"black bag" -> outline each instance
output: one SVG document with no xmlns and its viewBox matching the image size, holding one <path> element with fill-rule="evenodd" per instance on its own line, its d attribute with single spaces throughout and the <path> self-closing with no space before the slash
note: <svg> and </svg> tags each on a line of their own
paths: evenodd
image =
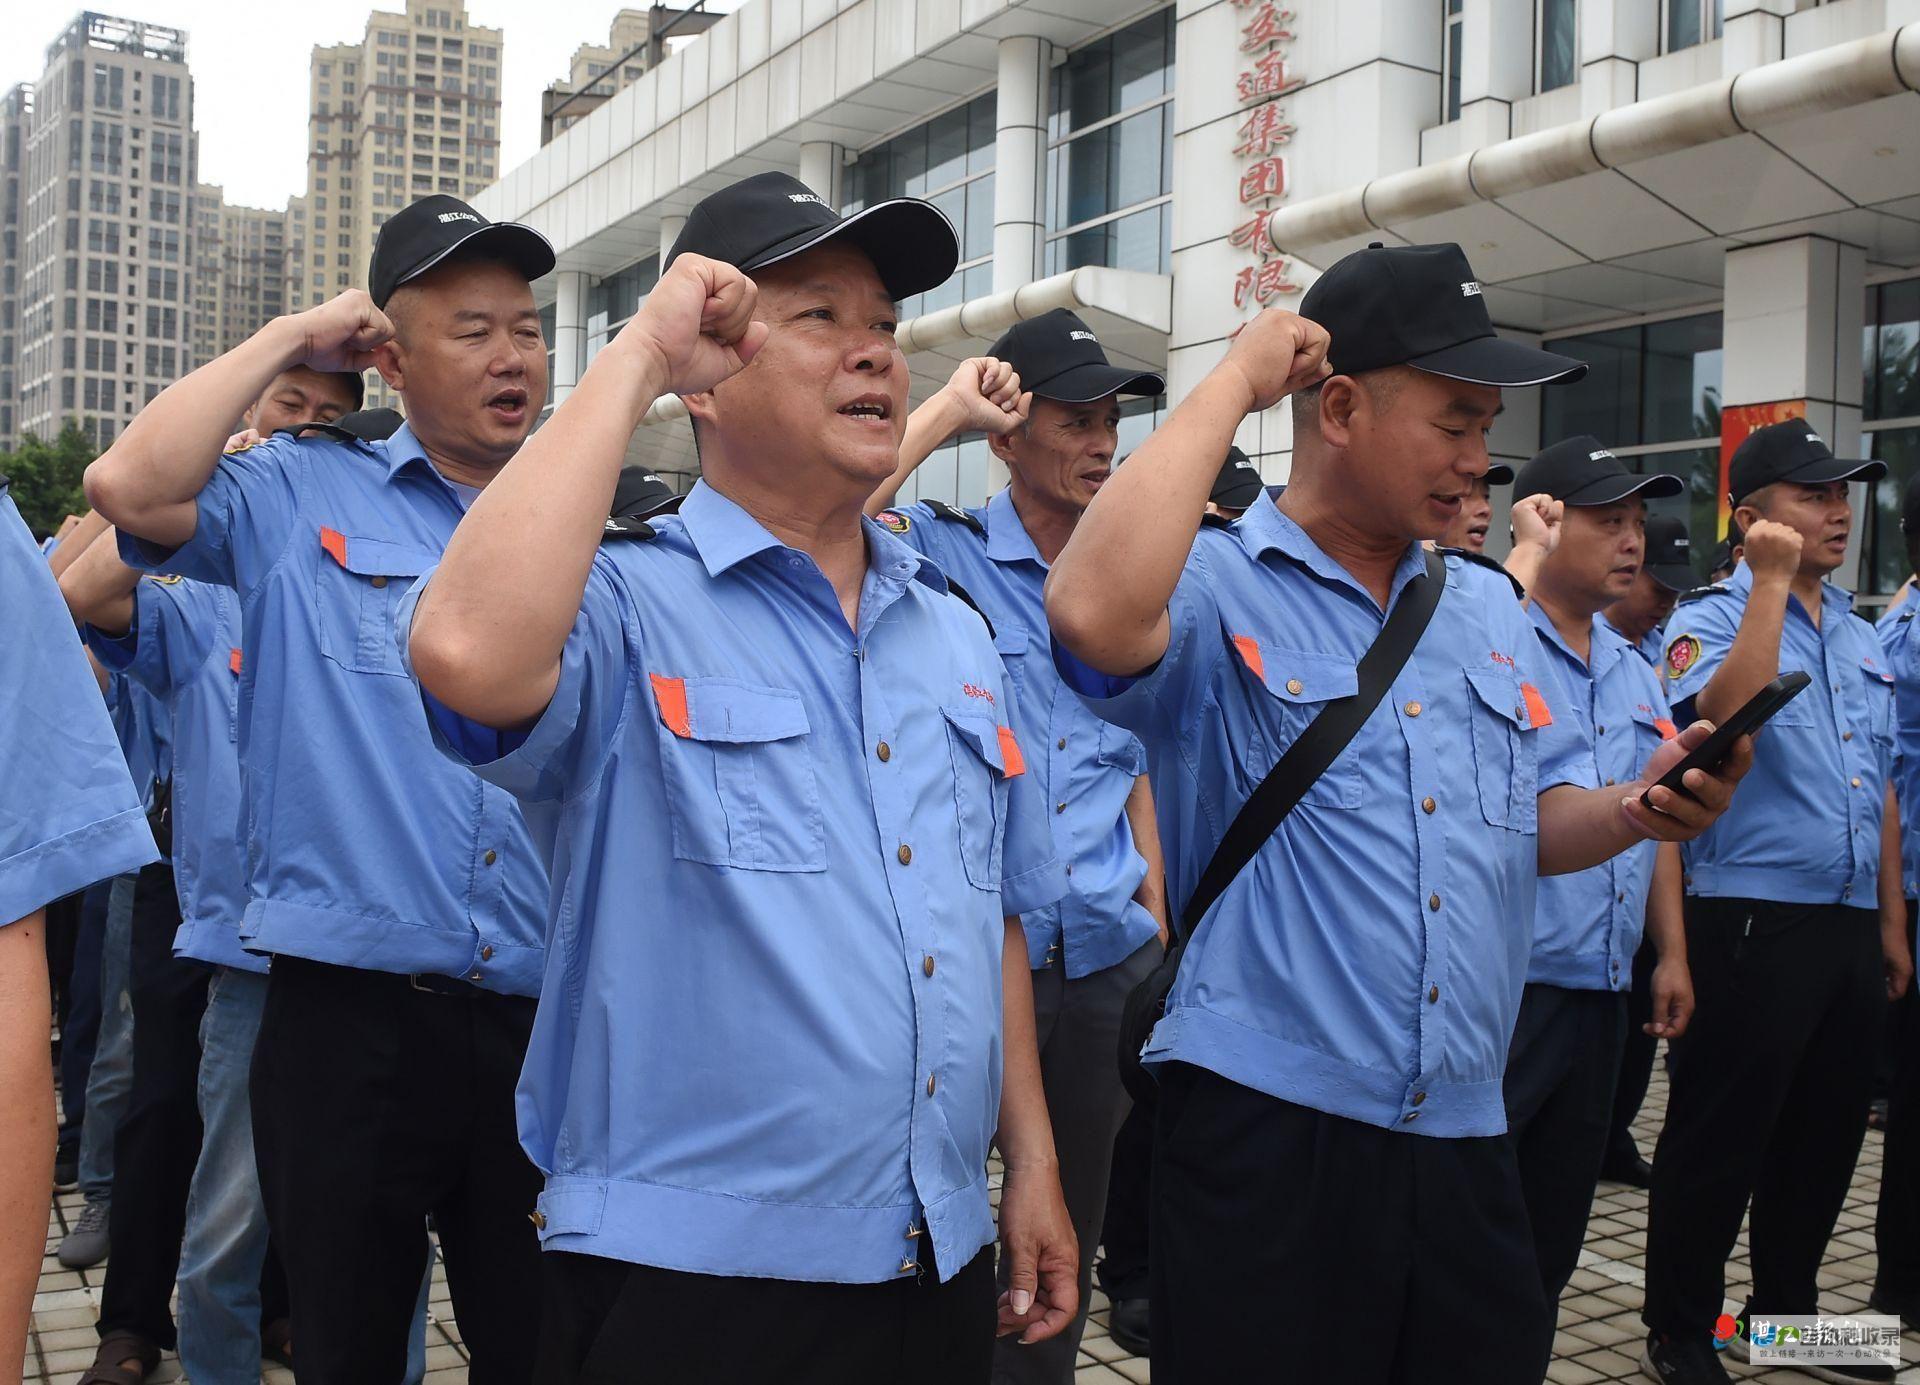
<svg viewBox="0 0 1920 1385">
<path fill-rule="evenodd" d="M 1124 1084 L 1136 1102 L 1151 1106 L 1157 1101 L 1157 1086 L 1140 1061 L 1141 1052 L 1163 1014 L 1189 935 L 1306 791 L 1335 760 L 1364 725 L 1411 654 L 1429 622 L 1445 585 L 1445 560 L 1437 551 L 1426 551 L 1426 573 L 1410 582 L 1388 615 L 1381 632 L 1358 664 L 1356 694 L 1329 702 L 1294 741 L 1246 801 L 1223 836 L 1184 909 L 1170 921 L 1173 941 L 1160 965 L 1130 993 L 1122 1009 L 1118 1060 Z"/>
</svg>

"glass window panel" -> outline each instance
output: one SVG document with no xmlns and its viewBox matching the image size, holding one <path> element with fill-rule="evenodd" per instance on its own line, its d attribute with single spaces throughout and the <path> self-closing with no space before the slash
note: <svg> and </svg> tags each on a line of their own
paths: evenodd
<svg viewBox="0 0 1920 1385">
<path fill-rule="evenodd" d="M 969 134 L 968 172 L 975 174 L 995 167 L 997 103 L 995 94 L 989 93 L 973 101 L 968 108 Z"/>
<path fill-rule="evenodd" d="M 950 277 L 942 284 L 921 294 L 922 304 L 919 310 L 921 314 L 931 313 L 959 304 L 962 300 L 963 283 L 959 275 Z"/>
<path fill-rule="evenodd" d="M 1062 68 L 1062 99 L 1064 123 L 1058 133 L 1063 133 L 1086 126 L 1114 113 L 1112 86 L 1112 42 L 1102 39 L 1071 54 Z"/>
<path fill-rule="evenodd" d="M 1057 180 L 1058 200 L 1054 226 L 1063 227 L 1098 217 L 1113 208 L 1108 195 L 1111 136 L 1115 128 L 1110 126 L 1079 138 L 1059 149 L 1061 177 Z"/>
<path fill-rule="evenodd" d="M 1667 40 L 1666 51 L 1672 52 L 1698 44 L 1701 39 L 1700 23 L 1701 13 L 1701 0 L 1667 0 Z"/>
<path fill-rule="evenodd" d="M 1722 320 L 1718 313 L 1652 324 L 1646 327 L 1641 442 L 1656 443 L 1719 435 L 1722 358 Z"/>
<path fill-rule="evenodd" d="M 969 260 L 992 254 L 993 243 L 994 176 L 990 173 L 965 185 L 965 225 L 962 246 L 962 260 Z"/>
<path fill-rule="evenodd" d="M 1681 496 L 1654 499 L 1647 502 L 1649 514 L 1676 516 L 1687 524 L 1691 553 L 1702 563 L 1718 544 L 1719 500 L 1718 493 L 1720 456 L 1717 444 L 1706 448 L 1658 453 L 1623 459 L 1638 474 L 1664 473 L 1680 476 L 1687 485 Z M 1703 569 L 1699 574 L 1701 582 L 1706 581 Z"/>
<path fill-rule="evenodd" d="M 1459 119 L 1462 103 L 1461 72 L 1463 33 L 1464 23 L 1460 21 L 1449 23 L 1447 27 L 1448 60 L 1447 71 L 1447 120 Z"/>
<path fill-rule="evenodd" d="M 1577 0 L 1541 0 L 1540 11 L 1541 52 L 1539 90 L 1545 92 L 1569 85 L 1577 77 Z"/>
<path fill-rule="evenodd" d="M 945 446 L 931 453 L 915 472 L 913 479 L 917 489 L 914 498 L 942 499 L 951 503 L 957 492 L 957 476 L 958 448 L 953 446 Z"/>
<path fill-rule="evenodd" d="M 927 199 L 946 216 L 953 226 L 957 237 L 962 245 L 966 244 L 967 186 L 961 185 Z"/>
<path fill-rule="evenodd" d="M 1162 256 L 1162 208 L 1156 206 L 1118 219 L 1109 224 L 1110 259 L 1106 261 L 1108 267 L 1152 273 L 1160 272 Z"/>
<path fill-rule="evenodd" d="M 990 452 L 983 435 L 974 434 L 962 438 L 958 448 L 954 503 L 964 507 L 979 506 L 988 498 L 988 475 Z"/>
<path fill-rule="evenodd" d="M 1912 572 L 1900 524 L 1900 511 L 1906 486 L 1920 469 L 1920 428 L 1884 429 L 1867 435 L 1868 455 L 1888 462 L 1889 477 L 1870 484 L 1867 511 L 1868 525 L 1863 556 L 1860 590 L 1867 594 L 1891 594 Z"/>
<path fill-rule="evenodd" d="M 1920 415 L 1920 278 L 1883 285 L 1877 289 L 1877 310 L 1869 326 L 1868 387 L 1866 393 L 1867 418 L 1896 418 Z"/>
<path fill-rule="evenodd" d="M 1589 373 L 1576 383 L 1557 385 L 1543 392 L 1542 437 L 1557 439 L 1580 433 L 1590 434 L 1610 446 L 1629 446 L 1638 443 L 1640 354 L 1640 329 L 1630 328 L 1549 342 L 1548 349 L 1589 363 Z"/>
<path fill-rule="evenodd" d="M 1168 74 L 1168 12 L 1163 11 L 1113 36 L 1113 78 L 1117 93 L 1114 110 L 1126 110 L 1166 93 Z"/>
<path fill-rule="evenodd" d="M 892 166 L 889 177 L 890 186 L 899 189 L 899 195 L 918 197 L 923 195 L 929 185 L 927 181 L 927 159 L 926 130 L 923 125 L 890 141 L 888 147 L 892 156 Z"/>
<path fill-rule="evenodd" d="M 1142 444 L 1162 420 L 1162 399 L 1148 398 L 1133 398 L 1122 401 L 1115 457 L 1123 460 Z"/>
<path fill-rule="evenodd" d="M 968 111 L 963 107 L 936 117 L 926 125 L 927 153 L 926 187 L 934 189 L 945 187 L 965 177 L 968 148 Z"/>
<path fill-rule="evenodd" d="M 1112 179 L 1107 210 L 1114 210 L 1153 198 L 1169 190 L 1163 183 L 1163 153 L 1161 133 L 1165 107 L 1159 107 L 1122 121 L 1110 128 L 1117 149 L 1112 161 Z"/>
<path fill-rule="evenodd" d="M 963 272 L 963 297 L 969 301 L 975 300 L 992 293 L 992 265 L 988 263 L 973 266 Z"/>
</svg>

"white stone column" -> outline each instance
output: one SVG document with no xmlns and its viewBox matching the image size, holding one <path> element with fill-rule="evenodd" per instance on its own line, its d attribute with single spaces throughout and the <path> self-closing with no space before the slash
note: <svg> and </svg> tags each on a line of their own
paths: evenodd
<svg viewBox="0 0 1920 1385">
<path fill-rule="evenodd" d="M 993 291 L 1008 292 L 1042 276 L 1044 250 L 1048 100 L 1053 47 L 1044 37 L 1012 36 L 999 41 L 994 202 Z"/>
<path fill-rule="evenodd" d="M 816 141 L 801 144 L 797 175 L 799 181 L 816 193 L 837 212 L 845 201 L 844 188 L 845 150 L 837 143 Z"/>
<path fill-rule="evenodd" d="M 1734 439 L 1748 431 L 1735 412 L 1743 406 L 1771 406 L 1769 413 L 1802 414 L 1839 457 L 1860 457 L 1861 443 L 1865 252 L 1860 248 L 1817 237 L 1802 237 L 1733 250 L 1726 255 L 1722 405 L 1724 438 Z M 1856 495 L 1856 521 L 1844 575 L 1855 572 L 1864 517 L 1858 510 L 1864 494 Z"/>
<path fill-rule="evenodd" d="M 1461 148 L 1475 148 L 1505 140 L 1511 136 L 1511 105 L 1534 92 L 1534 0 L 1466 0 L 1462 16 L 1461 109 L 1460 121 L 1466 136 Z"/>
<path fill-rule="evenodd" d="M 667 255 L 683 230 L 687 220 L 686 216 L 677 214 L 663 214 L 659 219 L 660 260 L 663 267 Z"/>
<path fill-rule="evenodd" d="M 1581 112 L 1583 120 L 1637 100 L 1637 64 L 1658 55 L 1659 0 L 1583 0 L 1578 9 Z"/>
<path fill-rule="evenodd" d="M 583 371 L 585 359 L 586 317 L 589 277 L 584 271 L 557 271 L 555 277 L 557 294 L 554 336 L 554 362 L 549 391 L 555 406 L 564 401 L 578 382 Z"/>
</svg>

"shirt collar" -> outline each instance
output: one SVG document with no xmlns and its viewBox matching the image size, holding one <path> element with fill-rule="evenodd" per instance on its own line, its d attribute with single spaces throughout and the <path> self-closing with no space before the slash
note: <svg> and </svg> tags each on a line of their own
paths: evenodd
<svg viewBox="0 0 1920 1385">
<path fill-rule="evenodd" d="M 987 557 L 998 562 L 1031 561 L 1047 567 L 1020 518 L 1012 499 L 1010 487 L 1005 487 L 991 498 L 985 509 L 986 545 Z"/>
<path fill-rule="evenodd" d="M 743 561 L 769 549 L 785 549 L 785 545 L 736 502 L 711 487 L 703 479 L 696 482 L 677 508 L 678 519 L 711 578 L 716 577 Z M 863 518 L 862 525 L 867 541 L 869 574 L 900 581 L 917 579 L 945 593 L 948 583 L 938 566 L 872 520 Z"/>
<path fill-rule="evenodd" d="M 1263 492 L 1233 525 L 1232 531 L 1252 557 L 1260 559 L 1273 550 L 1301 565 L 1324 580 L 1345 585 L 1374 602 L 1374 598 L 1340 564 L 1328 555 L 1294 520 L 1278 510 L 1271 495 Z M 1425 571 L 1425 555 L 1421 544 L 1410 542 L 1395 572 L 1390 591 L 1390 599 L 1396 597 L 1406 583 Z"/>
<path fill-rule="evenodd" d="M 1585 661 L 1568 644 L 1544 607 L 1537 600 L 1527 603 L 1528 614 L 1536 628 L 1555 649 L 1596 683 L 1606 675 L 1624 652 L 1634 647 L 1608 623 L 1603 614 L 1594 614 L 1590 624 L 1590 655 Z"/>
<path fill-rule="evenodd" d="M 389 437 L 374 445 L 383 448 L 389 479 L 394 479 L 403 470 L 411 466 L 421 467 L 439 479 L 439 473 L 434 467 L 412 430 L 409 422 L 404 424 Z"/>
</svg>

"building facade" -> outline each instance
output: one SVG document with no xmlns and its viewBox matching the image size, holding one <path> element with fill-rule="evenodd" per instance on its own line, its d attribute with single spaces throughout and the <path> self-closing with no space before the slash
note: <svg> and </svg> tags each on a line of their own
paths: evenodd
<svg viewBox="0 0 1920 1385">
<path fill-rule="evenodd" d="M 557 400 L 639 303 L 691 204 L 723 181 L 770 168 L 791 172 L 845 210 L 903 193 L 935 200 L 960 232 L 963 267 L 947 285 L 901 307 L 916 401 L 1014 321 L 1062 305 L 1088 317 L 1112 357 L 1168 372 L 1169 399 L 1129 405 L 1122 454 L 1219 358 L 1236 327 L 1264 305 L 1294 306 L 1323 266 L 1370 241 L 1462 243 L 1501 331 L 1593 362 L 1581 385 L 1513 393 L 1491 446 L 1513 461 L 1570 432 L 1593 432 L 1638 468 L 1681 473 L 1690 489 L 1677 501 L 1703 554 L 1721 532 L 1724 457 L 1754 425 L 1804 414 L 1840 452 L 1885 457 L 1894 474 L 1867 494 L 1850 569 L 1870 601 L 1904 576 L 1897 524 L 1900 493 L 1920 454 L 1920 0 L 1003 0 L 751 0 L 511 171 L 476 202 L 489 217 L 526 219 L 555 241 L 560 268 L 542 286 Z M 928 461 L 908 492 L 977 504 L 1000 479 L 981 439 L 964 439 Z M 636 434 L 630 455 L 687 485 L 698 470 L 683 409 L 667 400 Z M 1238 441 L 1275 481 L 1287 475 L 1292 433 L 1285 408 L 1247 420 Z"/>
<path fill-rule="evenodd" d="M 17 387 L 20 258 L 23 246 L 24 176 L 32 107 L 32 86 L 20 83 L 0 95 L 0 448 L 10 448 L 17 437 L 18 394 Z"/>
<path fill-rule="evenodd" d="M 640 77 L 673 46 L 684 44 L 719 20 L 717 13 L 655 5 L 645 9 L 623 8 L 613 17 L 607 45 L 583 44 L 573 53 L 567 77 L 543 91 L 541 141 L 543 146 Z"/>
<path fill-rule="evenodd" d="M 269 320 L 287 311 L 287 243 L 290 212 L 227 204 L 221 187 L 200 183 L 195 192 L 194 366 L 206 363 L 243 342 Z"/>
<path fill-rule="evenodd" d="M 107 445 L 137 410 L 188 367 L 192 350 L 192 209 L 196 156 L 192 127 L 193 87 L 182 30 L 84 12 L 47 48 L 44 74 L 34 87 L 21 174 L 17 287 L 7 298 L 17 321 L 14 433 L 53 436 L 70 418 L 79 420 L 97 446 Z"/>
<path fill-rule="evenodd" d="M 461 0 L 407 0 L 404 12 L 373 11 L 361 42 L 313 48 L 311 59 L 306 191 L 287 234 L 296 251 L 288 257 L 287 307 L 296 311 L 355 287 L 364 288 L 373 239 L 389 215 L 421 196 L 444 192 L 469 199 L 499 174 L 501 31 L 471 24 Z"/>
</svg>

